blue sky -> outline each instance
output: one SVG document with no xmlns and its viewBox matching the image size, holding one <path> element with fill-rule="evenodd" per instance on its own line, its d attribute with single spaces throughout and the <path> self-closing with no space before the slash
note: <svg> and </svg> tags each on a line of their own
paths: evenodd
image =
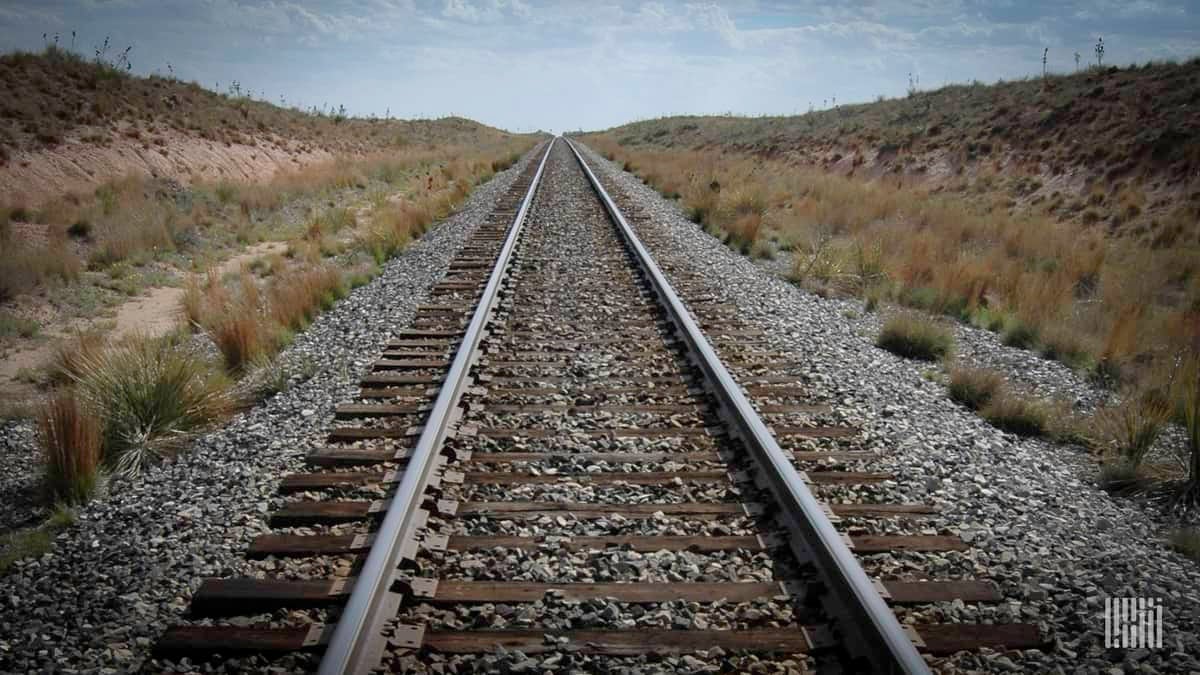
<svg viewBox="0 0 1200 675">
<path fill-rule="evenodd" d="M 1180 0 L 1106 0 L 1050 2 L 1007 0 L 845 0 L 841 2 L 671 2 L 493 0 L 0 0 L 0 49 L 41 49 L 43 33 L 60 34 L 60 44 L 69 45 L 75 29 L 77 50 L 88 55 L 110 35 L 114 53 L 130 45 L 134 71 L 166 73 L 168 62 L 178 77 L 225 90 L 233 80 L 267 99 L 303 105 L 345 105 L 352 113 L 423 117 L 458 114 L 511 130 L 602 128 L 641 118 L 680 113 L 788 114 L 829 105 L 904 94 L 911 72 L 925 89 L 975 79 L 986 82 L 1040 73 L 1043 47 L 1050 47 L 1049 64 L 1054 71 L 1073 71 L 1076 50 L 1084 63 L 1093 62 L 1096 36 L 1104 36 L 1106 63 L 1121 64 L 1167 58 L 1182 59 L 1200 54 L 1200 2 Z"/>
</svg>

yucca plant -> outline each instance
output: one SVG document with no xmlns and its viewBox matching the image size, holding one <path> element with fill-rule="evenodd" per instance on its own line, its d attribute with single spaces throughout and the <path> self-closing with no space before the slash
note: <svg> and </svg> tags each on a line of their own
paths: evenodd
<svg viewBox="0 0 1200 675">
<path fill-rule="evenodd" d="M 138 473 L 144 465 L 168 451 L 182 434 L 195 430 L 224 415 L 232 406 L 228 380 L 209 362 L 178 350 L 165 341 L 146 338 L 134 338 L 104 351 L 81 359 L 79 371 L 75 377 L 81 397 L 103 420 L 103 462 L 118 472 L 129 475 Z"/>
</svg>

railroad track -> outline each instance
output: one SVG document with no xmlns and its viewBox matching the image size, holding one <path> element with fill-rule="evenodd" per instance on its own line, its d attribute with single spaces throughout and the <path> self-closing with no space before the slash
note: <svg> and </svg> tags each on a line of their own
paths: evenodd
<svg viewBox="0 0 1200 675">
<path fill-rule="evenodd" d="M 1043 644 L 1036 625 L 901 623 L 896 612 L 945 602 L 988 603 L 1004 599 L 989 581 L 920 570 L 905 578 L 871 578 L 873 557 L 966 550 L 953 534 L 923 532 L 919 521 L 934 510 L 922 504 L 866 503 L 844 488 L 904 479 L 869 470 L 874 453 L 855 449 L 856 430 L 799 386 L 803 355 L 777 353 L 685 263 L 659 247 L 661 268 L 646 248 L 662 245 L 619 192 L 615 202 L 570 142 L 550 142 L 466 244 L 408 329 L 394 336 L 366 376 L 358 399 L 339 405 L 325 446 L 307 456 L 308 471 L 283 478 L 279 490 L 290 495 L 248 552 L 278 572 L 263 578 L 205 579 L 192 598 L 190 622 L 168 630 L 156 647 L 162 657 L 309 654 L 289 663 L 327 673 L 447 670 L 501 650 L 528 655 L 533 670 L 593 669 L 595 658 L 635 665 L 650 657 L 681 671 L 708 666 L 745 671 L 766 660 L 783 669 L 926 673 L 926 657 L 982 647 L 1030 648 Z"/>
</svg>

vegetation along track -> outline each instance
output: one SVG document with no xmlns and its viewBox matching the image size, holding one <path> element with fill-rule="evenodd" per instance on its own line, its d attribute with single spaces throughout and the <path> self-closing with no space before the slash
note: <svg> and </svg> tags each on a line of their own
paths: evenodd
<svg viewBox="0 0 1200 675">
<path fill-rule="evenodd" d="M 632 667 L 650 657 L 681 669 L 926 671 L 921 652 L 933 656 L 982 647 L 1031 648 L 1044 643 L 1036 625 L 928 623 L 939 602 L 1001 602 L 995 585 L 957 572 L 905 564 L 905 578 L 881 578 L 871 560 L 880 556 L 966 550 L 953 534 L 923 531 L 919 521 L 933 509 L 921 504 L 868 503 L 846 487 L 897 480 L 869 470 L 872 457 L 833 408 L 805 397 L 798 355 L 776 353 L 671 252 L 659 249 L 638 213 L 618 207 L 569 142 L 554 141 L 517 182 L 458 255 L 409 329 L 397 335 L 364 378 L 359 399 L 338 406 L 327 447 L 308 455 L 309 471 L 284 478 L 279 489 L 290 496 L 249 550 L 274 572 L 265 578 L 205 579 L 192 599 L 190 622 L 170 629 L 157 646 L 161 657 L 294 653 L 291 664 L 332 673 L 384 670 L 455 672 L 519 652 L 528 669 Z"/>
</svg>

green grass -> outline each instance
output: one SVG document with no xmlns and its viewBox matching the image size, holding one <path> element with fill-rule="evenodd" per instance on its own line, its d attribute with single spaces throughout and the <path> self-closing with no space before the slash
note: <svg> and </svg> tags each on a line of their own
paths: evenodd
<svg viewBox="0 0 1200 675">
<path fill-rule="evenodd" d="M 6 574 L 17 561 L 38 557 L 52 550 L 54 536 L 60 531 L 73 525 L 76 521 L 75 512 L 64 506 L 58 506 L 48 519 L 37 527 L 20 530 L 0 536 L 0 575 Z"/>
<path fill-rule="evenodd" d="M 953 353 L 954 341 L 952 332 L 946 326 L 906 313 L 892 317 L 886 322 L 876 339 L 876 345 L 905 358 L 933 361 L 945 358 Z"/>
<path fill-rule="evenodd" d="M 5 536 L 0 542 L 0 574 L 5 574 L 17 561 L 38 557 L 51 551 L 53 540 L 53 534 L 40 528 L 34 528 L 25 530 L 20 530 Z"/>
</svg>

